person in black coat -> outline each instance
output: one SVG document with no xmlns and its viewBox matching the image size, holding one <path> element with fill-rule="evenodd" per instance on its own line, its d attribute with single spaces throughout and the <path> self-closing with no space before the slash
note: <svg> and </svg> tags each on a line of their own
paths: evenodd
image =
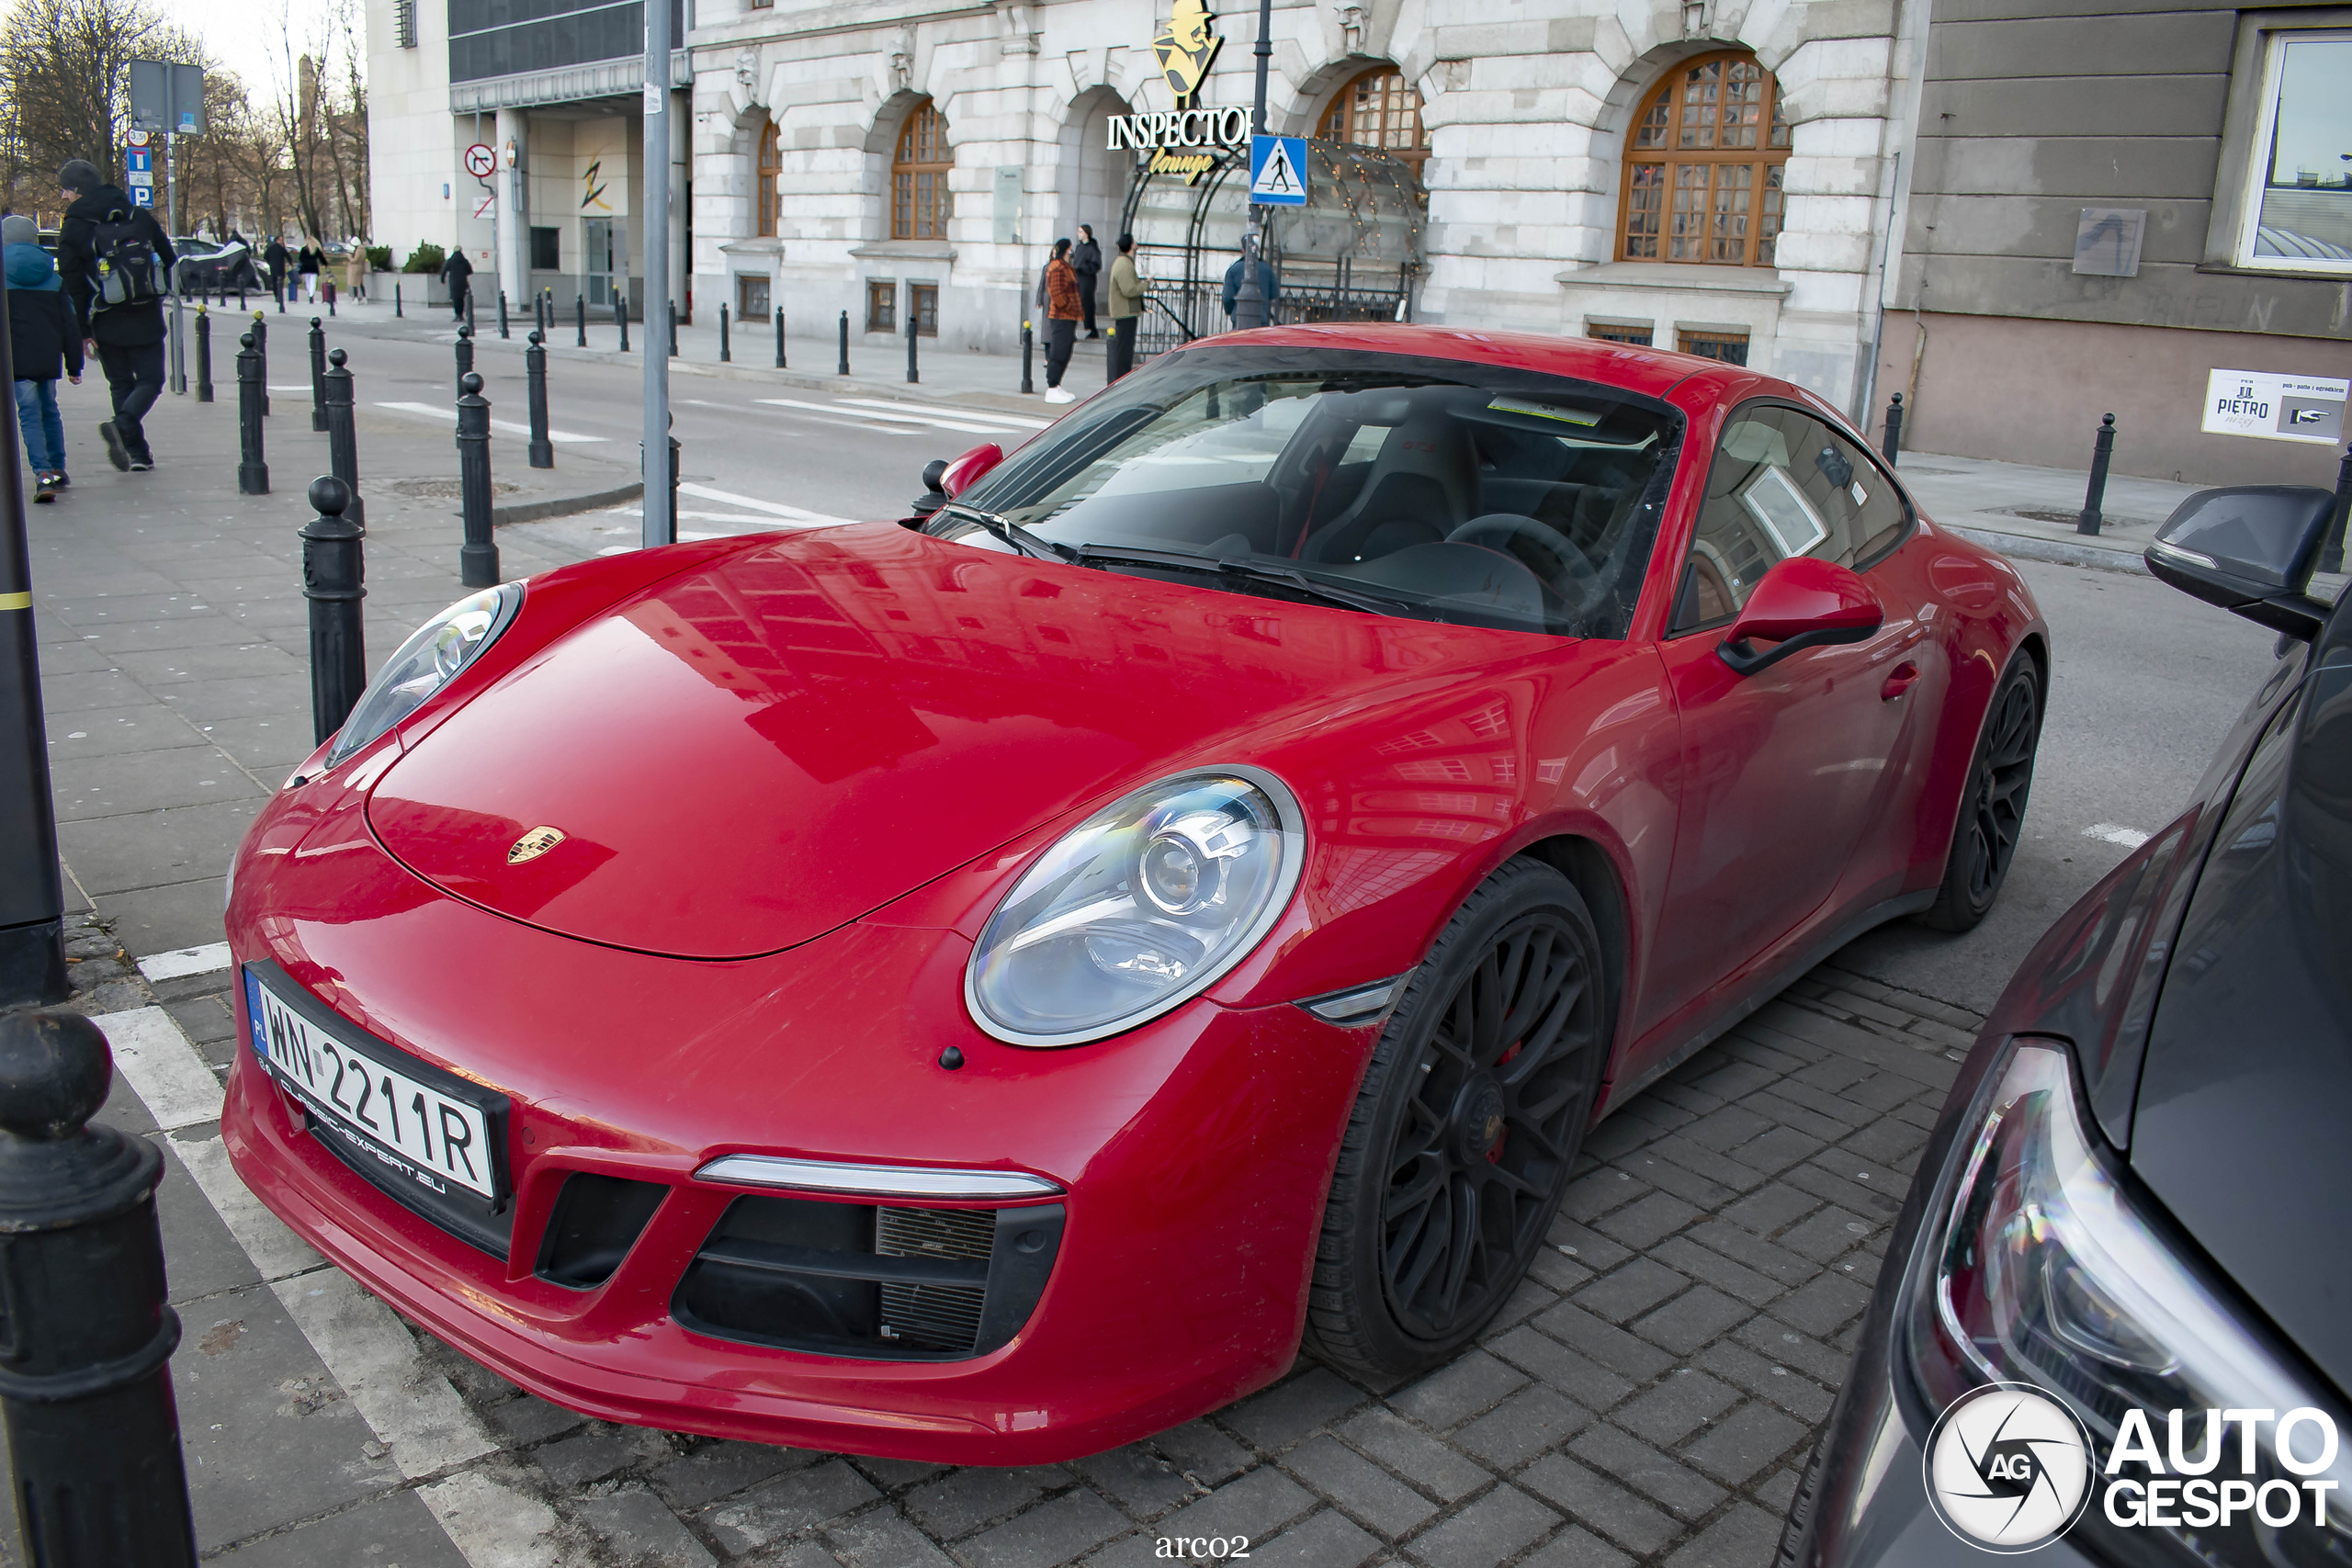
<svg viewBox="0 0 2352 1568">
<path fill-rule="evenodd" d="M 78 384 L 84 366 L 83 343 L 51 257 L 40 246 L 34 220 L 12 214 L 0 221 L 0 261 L 6 277 L 15 400 L 23 438 L 25 461 L 36 476 L 37 502 L 49 503 L 70 481 L 66 474 L 63 435 L 55 387 L 62 368 Z"/>
<path fill-rule="evenodd" d="M 447 291 L 455 320 L 461 322 L 466 319 L 472 265 L 461 247 L 452 247 L 444 262 L 440 275 Z"/>
<path fill-rule="evenodd" d="M 279 236 L 274 235 L 262 254 L 262 261 L 267 269 L 269 284 L 274 293 L 282 300 L 291 255 Z"/>
<path fill-rule="evenodd" d="M 1102 267 L 1101 249 L 1089 224 L 1080 224 L 1080 239 L 1070 260 L 1077 276 L 1083 316 L 1083 334 L 1090 339 L 1100 338 L 1095 317 L 1097 280 Z"/>
<path fill-rule="evenodd" d="M 107 184 L 93 164 L 79 159 L 67 162 L 59 172 L 58 184 L 69 201 L 59 235 L 57 266 L 81 333 L 95 349 L 109 385 L 115 417 L 98 428 L 116 468 L 141 472 L 154 467 L 141 421 L 164 389 L 165 328 L 162 302 L 176 256 L 151 210 L 134 206 L 123 190 Z M 141 280 L 137 297 L 110 304 L 101 291 L 100 225 L 128 226 L 132 242 L 143 241 L 153 258 L 153 276 Z"/>
</svg>

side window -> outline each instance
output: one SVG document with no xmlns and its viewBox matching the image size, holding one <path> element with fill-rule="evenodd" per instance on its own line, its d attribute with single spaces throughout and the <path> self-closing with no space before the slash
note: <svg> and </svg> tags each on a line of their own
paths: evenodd
<svg viewBox="0 0 2352 1568">
<path fill-rule="evenodd" d="M 1894 541 L 1906 523 L 1904 503 L 1893 485 L 1854 444 L 1809 414 L 1784 405 L 1758 402 L 1736 412 L 1720 438 L 1678 594 L 1672 633 L 1685 632 L 1732 619 L 1770 566 L 1791 556 L 1810 555 L 1851 567 Z"/>
</svg>

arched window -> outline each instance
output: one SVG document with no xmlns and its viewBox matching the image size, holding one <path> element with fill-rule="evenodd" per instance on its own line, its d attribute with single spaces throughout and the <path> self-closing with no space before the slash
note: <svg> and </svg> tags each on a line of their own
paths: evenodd
<svg viewBox="0 0 2352 1568">
<path fill-rule="evenodd" d="M 891 237 L 901 240 L 944 240 L 950 209 L 949 177 L 952 163 L 944 119 L 929 99 L 922 100 L 908 113 L 898 140 L 892 165 L 891 207 Z"/>
<path fill-rule="evenodd" d="M 1418 168 L 1429 156 L 1429 137 L 1421 120 L 1421 96 L 1395 66 L 1384 65 L 1366 70 L 1347 83 L 1334 97 L 1320 122 L 1316 135 L 1324 140 L 1389 150 Z"/>
<path fill-rule="evenodd" d="M 779 184 L 781 169 L 780 134 L 778 126 L 772 118 L 763 124 L 759 139 L 757 163 L 757 236 L 773 237 L 779 233 Z"/>
<path fill-rule="evenodd" d="M 1773 76 L 1746 51 L 1724 51 L 1674 66 L 1644 103 L 1634 120 L 1624 162 L 1619 259 L 1771 266 L 1782 219 L 1784 167 L 1790 149 L 1790 133 Z"/>
</svg>

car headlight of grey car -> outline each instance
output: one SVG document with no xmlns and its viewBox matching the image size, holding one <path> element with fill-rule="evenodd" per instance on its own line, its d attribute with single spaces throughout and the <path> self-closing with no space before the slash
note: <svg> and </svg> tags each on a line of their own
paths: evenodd
<svg viewBox="0 0 2352 1568">
<path fill-rule="evenodd" d="M 2107 1148 L 2085 1112 L 2069 1052 L 2061 1042 L 2019 1036 L 1994 1067 L 1939 1179 L 1909 1268 L 1896 1335 L 1930 1419 L 1970 1388 L 1991 1382 L 2028 1383 L 2075 1410 L 2095 1437 L 2095 1498 L 2075 1533 L 2097 1537 L 2117 1561 L 2136 1563 L 2312 1565 L 2352 1559 L 2352 1459 L 2335 1440 L 2345 1416 L 2334 1393 L 2205 1261 Z M 2324 1515 L 2303 1495 L 2293 1525 L 2274 1527 L 2251 1502 L 2267 1482 L 2322 1495 Z M 2263 1500 L 2283 1516 L 2285 1493 Z"/>
<path fill-rule="evenodd" d="M 1132 1029 L 1196 996 L 1244 959 L 1272 931 L 1297 886 L 1304 856 L 1303 814 L 1288 786 L 1261 769 L 1236 766 L 1187 771 L 1137 790 L 1089 818 L 1053 845 L 1015 884 L 984 926 L 967 966 L 964 989 L 975 1023 L 997 1039 L 1025 1046 L 1071 1046 Z"/>
<path fill-rule="evenodd" d="M 359 697 L 324 761 L 331 769 L 407 717 L 471 662 L 510 625 L 525 596 L 521 583 L 505 583 L 463 599 L 424 624 L 402 643 Z"/>
</svg>

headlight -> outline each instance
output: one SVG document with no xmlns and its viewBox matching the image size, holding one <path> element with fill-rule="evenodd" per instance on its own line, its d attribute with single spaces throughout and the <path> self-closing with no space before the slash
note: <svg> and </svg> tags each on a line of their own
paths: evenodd
<svg viewBox="0 0 2352 1568">
<path fill-rule="evenodd" d="M 1954 1146 L 1958 1173 L 1933 1200 L 1907 1290 L 1908 1361 L 1934 1411 L 1983 1382 L 2027 1382 L 2075 1409 L 2096 1438 L 2094 1500 L 2079 1523 L 2121 1562 L 2294 1565 L 2352 1562 L 2352 1534 L 2344 1517 L 2352 1485 L 2326 1493 L 2326 1528 L 2316 1528 L 2308 1494 L 2292 1525 L 2273 1528 L 2245 1500 L 2269 1481 L 2297 1489 L 2352 1480 L 2352 1468 L 2334 1439 L 2339 1403 L 2171 1236 L 2169 1221 L 2148 1209 L 2086 1127 L 2067 1052 L 2054 1043 L 2018 1039 L 1968 1141 Z M 2148 1503 L 2153 1480 L 2165 1480 L 2165 1518 L 2120 1522 Z M 2233 1513 L 2214 1517 L 2217 1487 L 2251 1482 Z M 2120 1440 L 2128 1455 L 2151 1448 L 2158 1462 L 2108 1463 Z M 2290 1412 L 2301 1412 L 2282 1458 L 2277 1433 Z M 2266 1500 L 2283 1513 L 2283 1492 Z"/>
<path fill-rule="evenodd" d="M 1260 769 L 1235 767 L 1189 773 L 1149 785 L 1098 813 L 1062 838 L 1016 883 L 981 932 L 966 974 L 966 997 L 976 1023 L 997 1039 L 1022 1045 L 1060 1046 L 1098 1039 L 1140 1024 L 1199 993 L 1245 957 L 1274 925 L 1297 883 L 1303 854 L 1302 813 L 1287 786 Z"/>
<path fill-rule="evenodd" d="M 324 761 L 331 769 L 405 718 L 475 659 L 510 623 L 524 596 L 521 583 L 506 583 L 461 600 L 419 627 L 399 649 L 366 689 L 344 725 Z"/>
</svg>

